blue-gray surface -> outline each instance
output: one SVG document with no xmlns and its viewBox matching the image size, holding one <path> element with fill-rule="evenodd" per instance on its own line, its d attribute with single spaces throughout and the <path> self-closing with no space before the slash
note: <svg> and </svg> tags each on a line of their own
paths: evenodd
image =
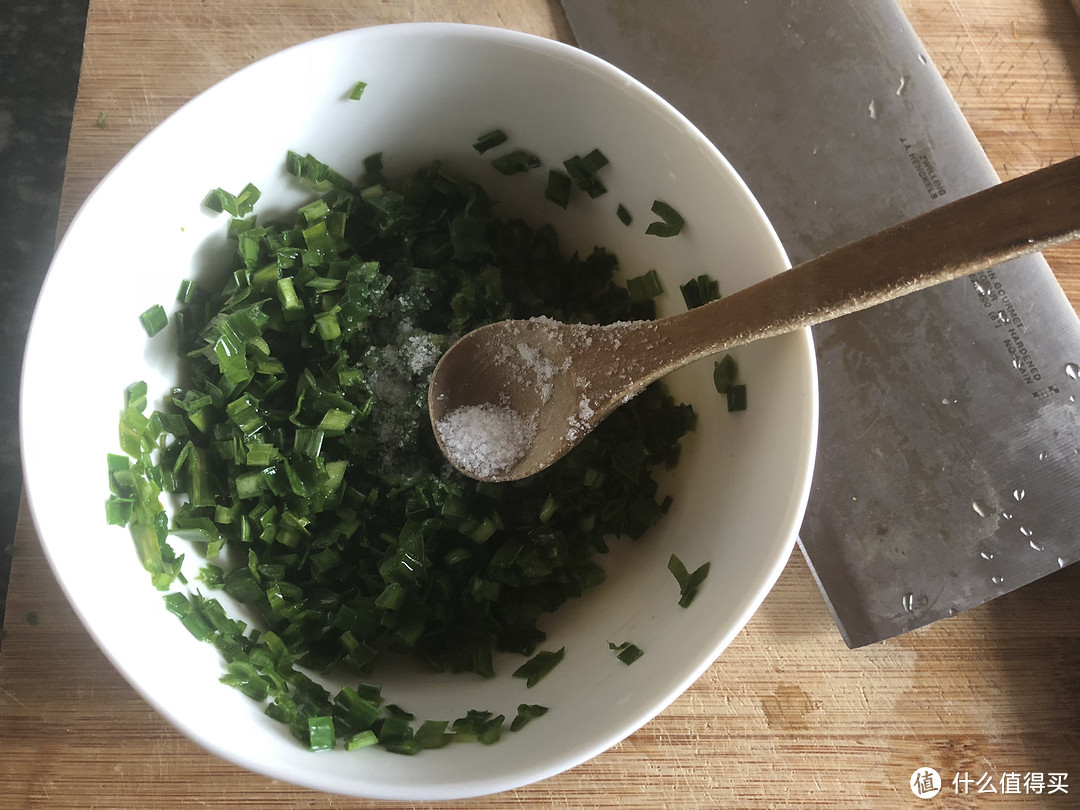
<svg viewBox="0 0 1080 810">
<path fill-rule="evenodd" d="M 12 547 L 21 490 L 21 474 L 18 433 L 18 393 L 22 354 L 33 306 L 53 251 L 61 186 L 82 51 L 88 0 L 0 0 L 0 238 L 3 249 L 0 260 L 0 485 L 0 622 L 7 590 Z"/>
</svg>

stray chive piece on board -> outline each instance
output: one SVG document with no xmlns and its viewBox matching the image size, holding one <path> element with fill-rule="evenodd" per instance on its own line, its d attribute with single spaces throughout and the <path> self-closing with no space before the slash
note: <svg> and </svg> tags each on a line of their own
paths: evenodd
<svg viewBox="0 0 1080 810">
<path fill-rule="evenodd" d="M 478 137 L 473 144 L 473 148 L 478 152 L 482 154 L 491 149 L 501 145 L 507 142 L 508 137 L 504 131 L 500 129 L 494 129 Z"/>
<path fill-rule="evenodd" d="M 350 100 L 360 100 L 364 93 L 367 87 L 367 83 L 363 81 L 358 81 L 353 87 L 350 92 L 349 97 Z"/>
<path fill-rule="evenodd" d="M 159 304 L 154 304 L 140 315 L 140 321 L 148 336 L 152 337 L 159 333 L 167 326 L 168 318 L 164 308 Z"/>
<path fill-rule="evenodd" d="M 627 208 L 621 203 L 617 205 L 616 214 L 623 225 L 628 226 L 632 223 L 633 217 Z"/>
<path fill-rule="evenodd" d="M 515 670 L 512 676 L 526 679 L 526 687 L 531 688 L 548 674 L 564 658 L 565 646 L 556 652 L 544 651 L 539 652 Z"/>
<path fill-rule="evenodd" d="M 542 165 L 539 157 L 533 153 L 523 149 L 517 149 L 492 160 L 492 164 L 494 168 L 504 175 L 510 175 L 529 171 Z"/>
<path fill-rule="evenodd" d="M 669 560 L 668 568 L 677 580 L 680 590 L 680 596 L 679 605 L 684 608 L 688 607 L 696 596 L 700 586 L 707 576 L 710 568 L 710 563 L 706 562 L 691 574 L 676 554 L 672 554 Z"/>
<path fill-rule="evenodd" d="M 676 210 L 666 203 L 655 199 L 651 208 L 652 212 L 662 219 L 652 223 L 646 229 L 646 234 L 662 237 L 673 237 L 680 233 L 685 223 L 684 219 Z"/>
<path fill-rule="evenodd" d="M 95 122 L 94 126 L 99 129 L 105 129 L 107 126 L 107 114 L 103 111 L 101 111 Z"/>
<path fill-rule="evenodd" d="M 631 642 L 627 641 L 617 645 L 609 641 L 609 648 L 617 653 L 616 657 L 625 664 L 629 665 L 633 663 L 644 654 L 644 651 Z"/>
</svg>

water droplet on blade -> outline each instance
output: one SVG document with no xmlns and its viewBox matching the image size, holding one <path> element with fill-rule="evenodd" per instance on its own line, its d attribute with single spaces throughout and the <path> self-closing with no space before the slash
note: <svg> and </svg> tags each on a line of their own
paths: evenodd
<svg viewBox="0 0 1080 810">
<path fill-rule="evenodd" d="M 989 515 L 989 511 L 985 504 L 984 504 L 978 500 L 972 500 L 972 510 L 981 517 L 986 517 Z"/>
<path fill-rule="evenodd" d="M 999 585 L 1004 582 L 1004 577 L 998 576 L 991 576 L 991 580 L 994 584 Z"/>
<path fill-rule="evenodd" d="M 1067 376 L 1073 379 L 1080 379 L 1080 364 L 1070 362 L 1065 365 L 1065 372 Z"/>
<path fill-rule="evenodd" d="M 1030 547 L 1035 551 L 1040 552 L 1044 552 L 1045 548 L 1035 540 L 1030 540 L 1029 543 Z"/>
<path fill-rule="evenodd" d="M 1021 526 L 1019 530 L 1022 535 L 1026 537 L 1031 537 L 1033 533 L 1031 529 L 1027 528 L 1028 527 Z"/>
<path fill-rule="evenodd" d="M 1023 500 L 1026 496 L 1026 491 L 1022 488 L 1018 488 L 1013 491 L 1013 497 L 1015 501 L 1019 502 Z"/>
<path fill-rule="evenodd" d="M 909 612 L 913 612 L 914 604 L 914 597 L 913 593 L 908 593 L 903 597 L 902 602 L 903 607 L 905 611 Z"/>
</svg>

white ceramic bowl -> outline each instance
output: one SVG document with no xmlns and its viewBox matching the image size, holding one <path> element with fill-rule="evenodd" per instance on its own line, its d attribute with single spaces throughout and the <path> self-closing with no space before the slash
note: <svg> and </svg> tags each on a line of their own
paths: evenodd
<svg viewBox="0 0 1080 810">
<path fill-rule="evenodd" d="M 702 272 L 712 273 L 728 293 L 787 267 L 783 250 L 751 194 L 717 150 L 670 105 L 617 69 L 570 46 L 509 31 L 447 24 L 407 24 L 346 32 L 303 44 L 253 64 L 192 100 L 133 149 L 88 198 L 56 253 L 32 322 L 22 384 L 21 435 L 29 503 L 52 569 L 90 633 L 128 681 L 171 722 L 204 747 L 252 771 L 326 791 L 372 797 L 419 800 L 470 796 L 508 789 L 553 775 L 599 754 L 654 717 L 705 671 L 751 617 L 789 558 L 806 502 L 816 441 L 816 378 L 810 335 L 804 331 L 735 352 L 751 397 L 748 411 L 731 415 L 712 386 L 710 361 L 669 377 L 672 392 L 695 406 L 700 420 L 666 486 L 676 497 L 672 511 L 639 543 L 617 543 L 606 561 L 608 581 L 544 621 L 549 649 L 568 648 L 563 663 L 531 691 L 508 675 L 518 661 L 497 659 L 502 674 L 493 680 L 407 671 L 384 685 L 384 695 L 425 717 L 458 717 L 471 708 L 490 708 L 512 717 L 519 702 L 546 704 L 550 713 L 494 746 L 458 745 L 408 758 L 380 750 L 307 752 L 248 698 L 218 682 L 222 666 L 212 646 L 197 641 L 169 614 L 137 560 L 126 530 L 105 525 L 106 452 L 118 452 L 117 423 L 123 387 L 144 378 L 154 399 L 166 391 L 177 370 L 167 333 L 148 342 L 137 316 L 155 302 L 170 308 L 180 281 L 227 252 L 222 218 L 209 216 L 199 205 L 210 188 L 238 189 L 253 181 L 264 193 L 256 213 L 284 210 L 307 198 L 283 171 L 285 151 L 310 152 L 348 175 L 359 176 L 363 157 L 381 150 L 390 176 L 441 157 L 482 183 L 504 212 L 556 225 L 565 246 L 605 246 L 617 253 L 627 276 L 658 268 L 669 292 L 659 302 L 663 314 L 683 308 L 677 285 Z M 612 161 L 601 176 L 610 193 L 593 201 L 580 194 L 565 213 L 542 197 L 546 171 L 504 178 L 470 147 L 476 137 L 496 125 L 551 165 L 599 146 Z M 678 587 L 665 565 L 674 551 L 691 568 L 710 560 L 711 574 L 689 610 L 678 607 Z M 653 199 L 664 199 L 685 215 L 688 225 L 676 239 L 643 235 Z M 606 646 L 630 639 L 646 652 L 628 668 Z M 634 227 L 623 227 L 614 212 L 620 201 L 636 215 Z M 360 102 L 346 98 L 358 79 L 369 84 Z"/>
</svg>

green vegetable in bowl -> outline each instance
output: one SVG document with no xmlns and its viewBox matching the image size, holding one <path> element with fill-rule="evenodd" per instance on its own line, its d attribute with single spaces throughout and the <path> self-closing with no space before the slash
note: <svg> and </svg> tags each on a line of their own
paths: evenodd
<svg viewBox="0 0 1080 810">
<path fill-rule="evenodd" d="M 456 474 L 437 449 L 426 412 L 427 376 L 452 338 L 491 320 L 545 316 L 572 321 L 606 322 L 653 315 L 652 298 L 630 295 L 613 281 L 616 258 L 599 247 L 586 256 L 562 254 L 553 229 L 498 219 L 483 188 L 436 162 L 422 168 L 398 186 L 385 185 L 378 160 L 379 181 L 355 185 L 313 157 L 289 153 L 287 170 L 323 194 L 283 223 L 262 223 L 250 216 L 230 220 L 236 260 L 217 291 L 191 281 L 182 286 L 173 318 L 183 359 L 182 380 L 149 415 L 145 384 L 129 388 L 121 420 L 121 447 L 129 457 L 110 455 L 109 521 L 129 527 L 142 562 L 160 589 L 183 577 L 168 536 L 190 540 L 207 558 L 198 581 L 245 605 L 257 630 L 228 617 L 216 599 L 170 593 L 167 605 L 197 637 L 213 641 L 227 662 L 224 681 L 259 701 L 311 748 L 370 745 L 370 731 L 382 746 L 408 754 L 427 746 L 401 717 L 388 717 L 378 703 L 326 692 L 296 667 L 326 672 L 341 666 L 367 676 L 386 654 L 407 653 L 431 668 L 493 676 L 496 650 L 530 656 L 545 637 L 538 620 L 605 578 L 596 558 L 616 536 L 640 537 L 671 501 L 660 497 L 652 470 L 677 461 L 680 439 L 693 424 L 692 408 L 675 403 L 658 384 L 630 402 L 555 467 L 514 485 L 483 484 Z M 498 738 L 495 716 L 456 724 L 449 732 L 488 742 Z M 540 653 L 541 668 L 524 674 L 533 684 L 553 665 Z M 167 494 L 178 501 L 169 524 L 161 499 Z M 213 207 L 234 208 L 230 197 L 212 193 Z"/>
</svg>

